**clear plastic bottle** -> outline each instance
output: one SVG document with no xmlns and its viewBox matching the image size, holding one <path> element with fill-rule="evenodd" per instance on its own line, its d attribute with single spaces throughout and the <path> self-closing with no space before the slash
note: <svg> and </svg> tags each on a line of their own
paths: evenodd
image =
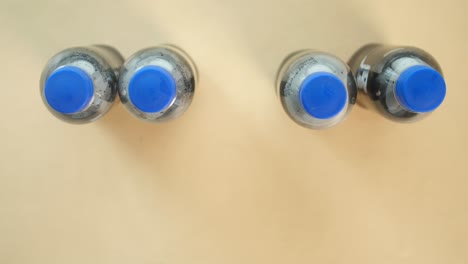
<svg viewBox="0 0 468 264">
<path fill-rule="evenodd" d="M 349 64 L 356 77 L 358 89 L 361 94 L 359 97 L 359 104 L 367 108 L 371 108 L 375 109 L 388 119 L 400 122 L 412 122 L 417 121 L 425 117 L 439 107 L 445 98 L 446 92 L 446 87 L 440 66 L 432 56 L 426 52 L 420 49 L 412 47 L 398 47 L 376 44 L 371 44 L 365 46 L 356 52 L 350 60 Z"/>
<path fill-rule="evenodd" d="M 315 129 L 324 129 L 336 125 L 344 120 L 356 102 L 357 90 L 354 77 L 346 63 L 335 56 L 327 53 L 313 50 L 303 50 L 291 54 L 285 59 L 280 68 L 277 79 L 276 90 L 284 109 L 291 119 L 297 123 L 305 127 Z"/>
<path fill-rule="evenodd" d="M 94 45 L 96 46 L 69 48 L 52 57 L 46 65 L 42 73 L 40 84 L 40 90 L 43 101 L 51 113 L 58 118 L 64 121 L 75 124 L 82 124 L 91 122 L 97 120 L 109 111 L 117 95 L 118 75 L 120 68 L 124 61 L 122 55 L 115 49 L 111 47 L 102 45 Z"/>
<path fill-rule="evenodd" d="M 179 48 L 171 45 L 163 45 L 142 50 L 130 57 L 124 64 L 121 70 L 119 81 L 119 92 L 121 100 L 128 111 L 137 117 L 145 121 L 156 123 L 167 121 L 178 117 L 184 113 L 190 105 L 194 95 L 198 77 L 196 66 L 187 54 Z"/>
</svg>

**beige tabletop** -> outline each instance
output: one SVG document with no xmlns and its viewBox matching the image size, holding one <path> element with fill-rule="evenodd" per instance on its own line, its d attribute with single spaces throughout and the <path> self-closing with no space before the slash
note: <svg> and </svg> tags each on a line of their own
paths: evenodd
<svg viewBox="0 0 468 264">
<path fill-rule="evenodd" d="M 468 2 L 464 0 L 325 1 L 299 0 L 176 0 L 34 1 L 0 0 L 1 64 L 2 98 L 0 119 L 0 263 L 11 264 L 137 263 L 166 264 L 273 264 L 299 263 L 387 264 L 468 264 L 468 75 L 467 71 L 468 51 Z M 412 45 L 428 50 L 442 64 L 448 85 L 448 96 L 443 106 L 428 118 L 416 124 L 406 125 L 390 122 L 372 112 L 356 107 L 346 121 L 333 129 L 318 132 L 302 128 L 287 118 L 274 92 L 274 76 L 281 61 L 288 53 L 307 47 L 331 52 L 346 60 L 361 46 L 370 42 Z M 193 56 L 201 75 L 194 102 L 188 112 L 179 119 L 165 124 L 151 125 L 135 119 L 118 103 L 104 118 L 93 124 L 80 126 L 66 124 L 56 119 L 46 110 L 39 96 L 39 77 L 43 66 L 52 55 L 65 48 L 96 43 L 112 44 L 127 57 L 142 48 L 162 43 L 174 43 Z"/>
</svg>

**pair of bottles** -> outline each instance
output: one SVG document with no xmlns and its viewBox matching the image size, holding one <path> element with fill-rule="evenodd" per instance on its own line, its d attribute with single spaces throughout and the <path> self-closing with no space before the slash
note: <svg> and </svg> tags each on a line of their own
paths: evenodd
<svg viewBox="0 0 468 264">
<path fill-rule="evenodd" d="M 314 129 L 323 129 L 336 125 L 344 120 L 359 97 L 363 106 L 374 108 L 384 116 L 394 121 L 409 122 L 419 120 L 435 110 L 444 100 L 447 91 L 440 67 L 433 57 L 423 50 L 411 47 L 396 47 L 373 44 L 363 47 L 354 54 L 348 64 L 331 54 L 310 50 L 298 51 L 288 56 L 281 65 L 278 75 L 276 88 L 284 109 L 293 120 L 302 126 Z M 44 102 L 55 116 L 72 123 L 85 123 L 93 121 L 104 115 L 110 108 L 118 92 L 127 110 L 141 119 L 153 122 L 159 122 L 176 118 L 186 111 L 192 101 L 197 81 L 197 73 L 195 65 L 186 53 L 176 47 L 167 45 L 143 50 L 130 57 L 125 63 L 119 52 L 109 46 L 95 46 L 84 48 L 72 48 L 59 53 L 50 60 L 44 70 L 41 80 L 41 92 Z"/>
<path fill-rule="evenodd" d="M 123 104 L 130 113 L 144 120 L 152 122 L 160 122 L 178 117 L 190 106 L 194 94 L 197 81 L 197 73 L 195 65 L 186 53 L 174 46 L 168 45 L 145 49 L 138 52 L 125 61 L 121 54 L 112 47 L 101 45 L 73 48 L 62 51 L 50 59 L 42 73 L 41 82 L 41 95 L 44 102 L 52 114 L 66 122 L 78 124 L 87 123 L 97 120 L 109 111 L 118 94 Z"/>
<path fill-rule="evenodd" d="M 293 120 L 302 126 L 315 129 L 321 129 L 331 127 L 343 121 L 357 100 L 358 94 L 360 104 L 367 108 L 373 108 L 385 117 L 394 121 L 403 122 L 413 122 L 423 118 L 440 106 L 446 96 L 446 87 L 440 66 L 432 56 L 423 50 L 412 47 L 395 47 L 375 44 L 365 46 L 356 52 L 350 60 L 348 65 L 333 55 L 317 51 L 307 50 L 294 53 L 287 57 L 280 68 L 277 81 L 277 91 L 284 109 Z"/>
</svg>

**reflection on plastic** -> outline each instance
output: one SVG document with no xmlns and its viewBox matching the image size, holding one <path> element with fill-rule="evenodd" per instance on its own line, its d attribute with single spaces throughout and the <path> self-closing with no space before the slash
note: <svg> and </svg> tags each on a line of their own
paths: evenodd
<svg viewBox="0 0 468 264">
<path fill-rule="evenodd" d="M 305 127 L 315 129 L 324 129 L 338 124 L 344 120 L 356 101 L 357 90 L 354 77 L 349 68 L 345 63 L 333 55 L 317 51 L 309 50 L 304 50 L 292 54 L 285 59 L 279 70 L 276 89 L 284 109 L 291 119 L 297 123 Z"/>
<path fill-rule="evenodd" d="M 426 52 L 420 49 L 412 47 L 395 47 L 376 44 L 373 44 L 362 47 L 350 60 L 350 65 L 356 77 L 358 89 L 362 96 L 359 96 L 359 103 L 368 108 L 373 108 L 387 118 L 399 122 L 412 122 L 417 121 L 427 116 L 441 105 L 444 100 L 446 93 L 446 86 L 440 66 L 432 56 Z"/>
</svg>

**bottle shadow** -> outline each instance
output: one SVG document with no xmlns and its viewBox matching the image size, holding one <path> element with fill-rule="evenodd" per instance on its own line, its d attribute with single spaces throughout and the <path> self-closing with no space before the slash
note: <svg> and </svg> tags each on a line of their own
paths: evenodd
<svg viewBox="0 0 468 264">
<path fill-rule="evenodd" d="M 124 54 L 135 51 L 134 44 L 148 43 L 148 35 L 153 36 L 152 41 L 158 41 L 167 40 L 167 32 L 162 32 L 160 28 L 155 28 L 151 21 L 140 15 L 131 2 L 104 0 L 96 2 L 78 4 L 68 1 L 61 1 L 48 4 L 41 2 L 34 2 L 28 3 L 28 8 L 24 8 L 23 4 L 16 1 L 10 1 L 6 4 L 7 8 L 0 9 L 0 15 L 7 21 L 15 21 L 3 28 L 6 35 L 19 39 L 23 43 L 33 43 L 27 47 L 33 50 L 32 54 L 43 64 L 55 53 L 66 48 L 85 45 L 102 44 L 114 46 Z M 122 24 L 122 19 L 130 22 Z"/>
<path fill-rule="evenodd" d="M 246 43 L 245 48 L 263 76 L 270 80 L 270 85 L 267 89 L 267 93 L 273 93 L 278 68 L 285 57 L 295 51 L 310 48 L 332 53 L 346 61 L 360 48 L 368 43 L 385 42 L 385 37 L 380 29 L 375 27 L 370 16 L 366 17 L 366 13 L 358 6 L 353 6 L 346 2 L 336 0 L 316 2 L 313 10 L 304 7 L 304 1 L 298 0 L 289 1 L 286 5 L 284 1 L 253 1 L 241 0 L 227 7 L 234 16 L 238 30 L 240 39 Z M 315 137 L 327 143 L 327 147 L 333 150 L 340 158 L 340 163 L 348 163 L 354 166 L 365 166 L 368 155 L 378 155 L 376 145 L 383 141 L 390 136 L 392 129 L 392 124 L 377 114 L 356 105 L 346 120 L 336 127 L 323 131 L 313 131 L 307 134 L 301 133 L 300 138 L 294 137 L 293 141 L 310 140 L 310 137 Z M 279 133 L 278 138 L 285 139 L 297 133 L 297 129 L 283 123 L 288 121 L 283 118 L 277 123 L 271 123 L 268 130 L 261 133 Z M 269 141 L 262 144 L 267 148 L 264 152 L 267 156 L 274 152 Z M 264 136 L 257 135 L 258 142 L 266 141 Z M 356 142 L 365 142 L 357 147 Z M 274 107 L 282 108 L 278 102 Z M 271 8 L 262 8 L 267 5 Z M 269 113 L 277 113 L 276 110 Z M 292 142 L 290 147 L 295 146 Z"/>
<path fill-rule="evenodd" d="M 366 155 L 374 155 L 377 144 L 391 133 L 391 126 L 382 118 L 371 112 L 355 107 L 348 118 L 339 126 L 325 131 L 299 132 L 280 110 L 280 104 L 274 101 L 273 91 L 276 72 L 282 60 L 287 54 L 303 48 L 315 48 L 333 53 L 346 60 L 361 46 L 371 42 L 385 42 L 380 32 L 357 8 L 337 0 L 317 3 L 315 10 L 308 10 L 302 7 L 303 2 L 298 0 L 291 1 L 286 5 L 280 2 L 260 1 L 243 1 L 227 4 L 219 3 L 218 10 L 225 14 L 223 22 L 234 42 L 231 47 L 237 46 L 250 65 L 254 65 L 258 78 L 265 80 L 258 87 L 243 87 L 241 93 L 251 90 L 250 99 L 243 102 L 234 102 L 227 91 L 220 89 L 221 83 L 212 81 L 204 74 L 214 70 L 207 67 L 201 69 L 202 78 L 192 106 L 181 118 L 168 123 L 155 125 L 139 121 L 126 112 L 120 104 L 114 112 L 99 122 L 100 126 L 106 128 L 132 153 L 138 156 L 143 163 L 170 171 L 169 165 L 158 164 L 157 159 L 176 166 L 184 159 L 212 159 L 213 163 L 225 164 L 224 157 L 215 155 L 225 146 L 232 146 L 241 141 L 250 142 L 255 138 L 257 143 L 265 148 L 254 148 L 258 155 L 272 155 L 276 151 L 271 146 L 292 137 L 298 142 L 307 141 L 314 137 L 322 141 L 339 156 L 342 163 L 349 163 L 355 166 L 364 166 L 366 162 Z M 257 114 L 246 113 L 235 108 L 248 107 L 242 104 L 257 104 Z M 264 5 L 283 5 L 284 8 L 263 9 Z M 281 162 L 281 150 L 273 156 L 274 162 Z M 286 148 L 302 148 L 301 144 L 291 143 Z M 242 150 L 232 150 L 231 153 L 240 157 Z M 357 141 L 367 143 L 356 146 Z"/>
<path fill-rule="evenodd" d="M 229 166 L 227 156 L 238 151 L 232 149 L 236 143 L 243 138 L 245 133 L 244 124 L 231 120 L 241 120 L 234 107 L 230 107 L 230 99 L 207 78 L 202 75 L 191 106 L 181 117 L 165 123 L 153 124 L 139 120 L 126 111 L 122 104 L 118 104 L 110 113 L 97 123 L 98 128 L 101 129 L 111 137 L 115 138 L 115 143 L 121 145 L 122 151 L 126 152 L 129 159 L 136 159 L 141 164 L 153 172 L 152 174 L 170 178 L 203 177 L 203 175 L 210 177 L 210 171 L 223 169 L 223 166 Z"/>
</svg>

